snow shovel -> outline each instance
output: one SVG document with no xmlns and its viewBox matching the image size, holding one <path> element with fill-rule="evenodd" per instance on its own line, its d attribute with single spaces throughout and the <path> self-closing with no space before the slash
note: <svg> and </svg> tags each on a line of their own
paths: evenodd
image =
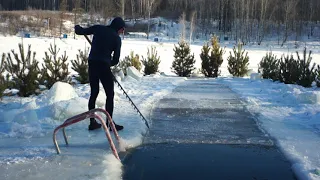
<svg viewBox="0 0 320 180">
<path fill-rule="evenodd" d="M 133 107 L 144 121 L 146 126 L 149 128 L 149 125 L 146 119 L 139 110 L 128 95 L 121 85 L 114 76 L 113 74 L 113 78 L 116 83 L 122 91 Z M 89 39 L 87 35 L 84 35 L 86 39 L 89 43 L 91 46 L 92 44 L 92 43 L 90 39 Z"/>
</svg>

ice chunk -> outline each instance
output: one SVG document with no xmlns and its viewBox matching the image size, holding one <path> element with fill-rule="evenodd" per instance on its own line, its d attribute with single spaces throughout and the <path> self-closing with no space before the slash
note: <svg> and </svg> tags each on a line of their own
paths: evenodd
<svg viewBox="0 0 320 180">
<path fill-rule="evenodd" d="M 253 80 L 258 80 L 262 79 L 262 77 L 260 73 L 251 73 L 250 75 L 250 79 Z"/>
<path fill-rule="evenodd" d="M 65 121 L 66 119 L 84 112 L 88 111 L 88 100 L 84 98 L 80 97 L 76 98 L 75 98 L 68 101 L 63 101 L 55 103 L 54 103 L 50 109 L 52 114 L 51 115 L 53 118 L 58 120 Z"/>
<path fill-rule="evenodd" d="M 193 73 L 192 72 L 191 77 L 204 77 L 204 75 L 199 73 Z"/>
<path fill-rule="evenodd" d="M 65 113 L 64 113 L 67 118 L 68 116 L 68 118 L 82 113 L 88 111 L 88 100 L 84 98 L 80 97 L 78 98 L 77 98 L 70 100 L 69 104 L 65 110 Z"/>
<path fill-rule="evenodd" d="M 121 70 L 116 74 L 122 79 L 120 80 L 124 80 L 125 76 L 122 70 Z"/>
<path fill-rule="evenodd" d="M 37 124 L 38 120 L 38 117 L 36 111 L 31 109 L 32 110 L 27 110 L 18 114 L 15 116 L 14 117 L 13 121 L 18 123 L 19 124 Z"/>
<path fill-rule="evenodd" d="M 127 68 L 127 76 L 129 76 L 137 80 L 140 80 L 143 76 L 135 67 L 131 66 Z"/>
<path fill-rule="evenodd" d="M 246 76 L 250 76 L 251 78 L 251 74 L 257 73 L 252 69 L 248 69 L 248 73 L 247 71 Z"/>
<path fill-rule="evenodd" d="M 13 110 L 4 111 L 3 114 L 3 118 L 5 122 L 11 122 L 15 119 L 14 118 L 17 114 L 22 112 L 22 110 L 20 109 L 11 109 Z"/>
<path fill-rule="evenodd" d="M 78 97 L 77 93 L 76 92 L 72 86 L 70 84 L 62 82 L 56 82 L 50 89 L 47 95 L 48 103 L 48 104 L 52 104 L 56 102 L 68 100 Z"/>
<path fill-rule="evenodd" d="M 297 93 L 297 91 L 295 95 L 296 97 L 301 103 L 310 104 L 320 104 L 320 92 L 303 92 Z"/>
<path fill-rule="evenodd" d="M 127 76 L 125 79 L 125 81 L 132 82 L 137 82 L 137 79 L 136 79 L 131 76 Z"/>
<path fill-rule="evenodd" d="M 104 158 L 102 162 L 104 168 L 105 167 L 106 167 L 101 176 L 94 179 L 94 180 L 99 179 L 111 179 L 120 180 L 122 175 L 122 162 L 115 158 L 115 156 L 111 154 L 107 154 Z"/>
<path fill-rule="evenodd" d="M 27 110 L 39 108 L 38 107 L 35 101 L 36 100 L 33 100 L 27 103 L 23 106 L 23 109 Z"/>
<path fill-rule="evenodd" d="M 121 77 L 117 75 L 116 74 L 115 78 L 118 82 L 121 81 Z"/>
</svg>

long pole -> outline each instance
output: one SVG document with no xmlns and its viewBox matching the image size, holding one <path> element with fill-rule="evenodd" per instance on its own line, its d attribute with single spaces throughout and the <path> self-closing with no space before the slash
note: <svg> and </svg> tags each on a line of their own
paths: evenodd
<svg viewBox="0 0 320 180">
<path fill-rule="evenodd" d="M 126 97 L 130 102 L 133 107 L 144 121 L 146 126 L 149 128 L 149 125 L 146 119 L 143 115 L 139 110 L 135 104 L 134 104 L 132 100 L 128 95 L 121 85 L 114 76 L 112 73 L 112 75 L 114 80 L 122 91 Z M 89 43 L 91 46 L 92 44 L 92 43 L 90 39 L 89 39 L 87 35 L 84 35 L 86 39 Z"/>
</svg>

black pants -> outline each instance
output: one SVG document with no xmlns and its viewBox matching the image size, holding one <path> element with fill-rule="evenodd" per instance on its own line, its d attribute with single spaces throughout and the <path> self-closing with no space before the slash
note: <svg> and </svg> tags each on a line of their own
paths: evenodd
<svg viewBox="0 0 320 180">
<path fill-rule="evenodd" d="M 107 97 L 105 107 L 106 110 L 110 115 L 112 117 L 114 105 L 114 82 L 113 75 L 111 71 L 110 66 L 107 62 L 95 62 L 90 61 L 89 64 L 89 71 L 88 69 L 89 75 L 89 79 L 91 91 L 91 93 L 88 105 L 89 110 L 94 109 L 95 107 L 97 97 L 99 93 L 99 81 L 101 82 L 105 91 Z M 94 121 L 94 118 L 90 118 L 90 123 Z"/>
</svg>

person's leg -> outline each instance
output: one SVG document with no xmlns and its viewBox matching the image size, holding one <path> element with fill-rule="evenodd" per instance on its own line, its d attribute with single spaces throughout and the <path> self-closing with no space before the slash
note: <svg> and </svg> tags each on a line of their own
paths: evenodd
<svg viewBox="0 0 320 180">
<path fill-rule="evenodd" d="M 99 77 L 102 84 L 104 88 L 106 95 L 106 102 L 105 107 L 106 111 L 110 114 L 111 118 L 113 116 L 114 102 L 114 84 L 113 75 L 109 66 L 110 65 L 106 65 L 104 71 L 101 71 L 104 73 L 99 74 Z M 115 124 L 118 131 L 123 129 L 123 126 L 122 126 Z"/>
<path fill-rule="evenodd" d="M 95 108 L 95 105 L 97 97 L 99 93 L 99 77 L 97 72 L 99 71 L 96 69 L 100 67 L 95 63 L 90 62 L 89 65 L 88 74 L 89 72 L 89 82 L 90 84 L 91 92 L 88 104 L 88 109 L 91 110 Z M 94 118 L 90 118 L 90 125 L 97 124 Z M 94 129 L 96 128 L 90 128 L 90 126 L 89 125 L 89 130 Z M 97 128 L 99 128 L 98 126 Z"/>
<path fill-rule="evenodd" d="M 114 87 L 113 76 L 110 68 L 109 65 L 106 65 L 104 69 L 104 71 L 102 71 L 102 74 L 99 74 L 100 79 L 105 91 L 106 95 L 106 102 L 105 106 L 106 110 L 110 115 L 112 118 L 113 112 L 114 104 Z"/>
</svg>

